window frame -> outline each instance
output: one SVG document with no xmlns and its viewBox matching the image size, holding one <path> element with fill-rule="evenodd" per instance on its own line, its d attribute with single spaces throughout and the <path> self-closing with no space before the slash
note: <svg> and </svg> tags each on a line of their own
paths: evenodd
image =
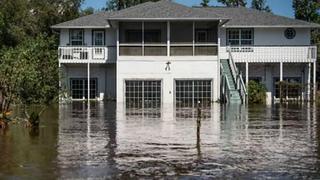
<svg viewBox="0 0 320 180">
<path fill-rule="evenodd" d="M 195 29 L 195 43 L 197 44 L 201 44 L 208 43 L 208 38 L 209 40 L 208 35 L 208 30 L 206 29 Z M 204 41 L 200 41 L 199 38 L 201 33 L 203 33 L 205 35 L 205 39 Z"/>
<path fill-rule="evenodd" d="M 226 45 L 229 46 L 253 46 L 254 44 L 254 28 L 229 28 L 227 29 L 226 30 Z M 240 38 L 236 39 L 232 39 L 230 40 L 238 41 L 238 44 L 236 45 L 232 45 L 229 43 L 230 41 L 229 33 L 231 30 L 236 31 L 238 31 L 238 37 Z M 250 30 L 252 38 L 250 39 L 243 39 L 242 36 L 243 35 L 242 32 L 247 30 Z M 251 44 L 243 44 L 242 41 L 251 41 Z"/>
<path fill-rule="evenodd" d="M 82 100 L 84 96 L 85 99 L 89 98 L 87 96 L 87 90 L 88 92 L 87 85 L 88 79 L 86 78 L 74 77 L 76 78 L 69 78 L 69 83 L 70 87 L 69 89 L 70 93 L 70 97 L 74 100 Z M 98 97 L 99 89 L 99 84 L 98 79 L 99 78 L 93 77 L 91 78 L 90 79 L 90 99 L 95 99 Z M 79 94 L 74 94 L 73 90 L 74 91 L 77 91 L 82 93 L 82 97 L 76 98 L 73 97 L 78 95 Z M 74 81 L 80 82 L 77 84 L 73 84 Z M 72 88 L 75 86 L 77 86 L 77 88 Z M 94 86 L 96 88 L 91 88 Z"/>
<path fill-rule="evenodd" d="M 69 45 L 74 46 L 82 46 L 84 45 L 84 41 L 85 37 L 84 29 L 69 29 Z M 79 40 L 75 40 L 71 39 L 73 38 L 73 32 L 75 31 L 81 31 L 81 37 L 82 35 L 81 41 Z M 81 42 L 81 45 L 75 44 L 72 43 L 75 42 Z"/>
<path fill-rule="evenodd" d="M 106 42 L 106 33 L 104 29 L 95 29 L 93 30 L 92 31 L 92 46 L 105 46 Z M 102 32 L 103 34 L 103 39 L 102 37 L 103 42 L 102 45 L 96 45 L 95 42 L 95 32 Z"/>
</svg>

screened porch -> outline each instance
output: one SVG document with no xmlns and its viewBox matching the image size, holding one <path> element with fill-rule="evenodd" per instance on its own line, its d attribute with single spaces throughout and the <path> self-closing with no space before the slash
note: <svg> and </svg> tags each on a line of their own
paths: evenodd
<svg viewBox="0 0 320 180">
<path fill-rule="evenodd" d="M 172 21 L 170 22 L 119 22 L 119 56 L 217 56 L 218 50 L 218 21 L 200 21 L 202 22 L 194 21 Z"/>
</svg>

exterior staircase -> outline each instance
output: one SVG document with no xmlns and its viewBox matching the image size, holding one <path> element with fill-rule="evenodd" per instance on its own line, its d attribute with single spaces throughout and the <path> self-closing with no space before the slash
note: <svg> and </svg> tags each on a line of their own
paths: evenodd
<svg viewBox="0 0 320 180">
<path fill-rule="evenodd" d="M 246 86 L 244 83 L 241 72 L 238 69 L 233 59 L 232 53 L 229 47 L 227 49 L 229 55 L 229 59 L 222 59 L 220 60 L 221 64 L 220 65 L 221 71 L 220 76 L 221 74 L 221 98 L 222 102 L 229 103 L 241 103 L 246 104 L 248 95 L 247 91 Z"/>
<path fill-rule="evenodd" d="M 226 78 L 228 82 L 229 86 L 229 90 L 230 94 L 229 101 L 231 103 L 242 103 L 242 100 L 241 95 L 238 89 L 237 88 L 236 79 L 238 78 L 234 78 L 232 72 L 231 67 L 229 63 L 229 60 L 221 60 L 222 72 L 223 74 Z"/>
</svg>

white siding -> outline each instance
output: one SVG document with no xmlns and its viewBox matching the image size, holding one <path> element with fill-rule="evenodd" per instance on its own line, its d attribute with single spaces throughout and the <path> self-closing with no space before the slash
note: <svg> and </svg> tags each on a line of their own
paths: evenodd
<svg viewBox="0 0 320 180">
<path fill-rule="evenodd" d="M 124 96 L 125 98 L 124 90 L 124 81 L 128 79 L 155 79 L 162 80 L 162 99 L 163 103 L 173 103 L 175 95 L 174 94 L 174 79 L 209 79 L 213 80 L 213 100 L 215 101 L 219 99 L 219 87 L 220 89 L 219 80 L 219 65 L 217 60 L 205 61 L 200 61 L 195 58 L 194 61 L 171 61 L 170 67 L 171 71 L 165 71 L 167 61 L 154 61 L 150 59 L 149 61 L 130 60 L 126 61 L 117 61 L 117 102 L 124 102 Z"/>
<path fill-rule="evenodd" d="M 265 47 L 272 46 L 303 46 L 307 46 L 311 44 L 311 38 L 310 29 L 308 28 L 295 28 L 296 32 L 296 36 L 295 38 L 290 40 L 285 37 L 284 32 L 286 28 L 254 28 L 254 45 L 257 46 L 267 46 Z M 226 51 L 227 38 L 226 35 L 226 28 L 221 28 L 220 31 L 219 35 L 221 39 L 220 49 L 219 50 L 219 58 L 222 59 L 228 59 L 228 55 Z"/>
<path fill-rule="evenodd" d="M 106 29 L 105 38 L 106 46 L 116 46 L 117 42 L 117 40 L 116 29 Z"/>
<path fill-rule="evenodd" d="M 287 39 L 284 34 L 286 28 L 255 28 L 254 31 L 254 45 L 296 45 L 294 46 L 303 45 L 310 45 L 310 29 L 308 29 L 296 28 L 296 37 L 293 39 Z"/>
<path fill-rule="evenodd" d="M 69 30 L 67 29 L 61 29 L 60 32 L 60 46 L 67 46 L 67 45 L 69 42 Z"/>
<path fill-rule="evenodd" d="M 114 29 L 112 29 L 108 28 L 110 29 L 105 29 L 105 38 L 106 46 L 116 46 L 116 30 Z M 69 29 L 61 29 L 60 32 L 60 46 L 67 46 L 68 43 L 69 45 Z M 84 29 L 84 45 L 87 46 L 91 46 L 92 44 L 92 30 L 95 30 L 93 29 Z"/>
<path fill-rule="evenodd" d="M 84 29 L 84 45 L 87 46 L 91 46 L 92 44 L 92 29 Z"/>
</svg>

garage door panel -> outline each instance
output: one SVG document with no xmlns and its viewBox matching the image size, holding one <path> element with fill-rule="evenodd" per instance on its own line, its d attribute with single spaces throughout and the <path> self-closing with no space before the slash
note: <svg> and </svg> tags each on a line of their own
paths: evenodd
<svg viewBox="0 0 320 180">
<path fill-rule="evenodd" d="M 126 107 L 129 108 L 160 108 L 161 106 L 161 81 L 146 80 L 136 81 L 128 80 L 124 82 L 126 87 L 125 86 L 126 92 L 125 91 L 126 98 L 125 96 L 126 102 Z"/>
<path fill-rule="evenodd" d="M 197 107 L 199 101 L 201 107 L 210 107 L 211 105 L 212 93 L 212 81 L 210 80 L 176 80 L 176 107 L 180 108 L 181 107 Z"/>
</svg>

